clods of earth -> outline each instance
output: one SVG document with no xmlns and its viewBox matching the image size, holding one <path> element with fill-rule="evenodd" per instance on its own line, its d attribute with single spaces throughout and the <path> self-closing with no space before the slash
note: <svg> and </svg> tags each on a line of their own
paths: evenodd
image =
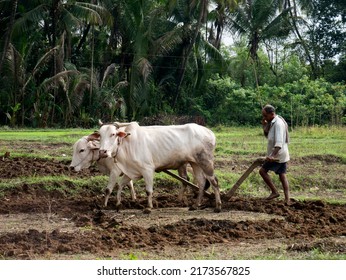
<svg viewBox="0 0 346 280">
<path fill-rule="evenodd" d="M 73 192 L 74 184 L 69 179 L 49 189 L 42 183 L 18 184 L 1 190 L 0 203 L 0 257 L 6 259 L 89 259 L 102 258 L 179 259 L 217 259 L 252 258 L 272 253 L 277 256 L 281 250 L 291 257 L 315 250 L 323 253 L 346 254 L 346 206 L 328 203 L 322 200 L 299 201 L 292 199 L 292 205 L 286 206 L 281 199 L 268 202 L 261 198 L 248 197 L 236 195 L 229 200 L 222 194 L 222 213 L 213 213 L 214 200 L 205 198 L 202 209 L 189 212 L 189 207 L 195 200 L 195 194 L 189 193 L 184 203 L 177 201 L 179 182 L 174 186 L 164 185 L 161 180 L 155 187 L 154 192 L 155 209 L 149 215 L 142 212 L 146 205 L 146 196 L 142 187 L 137 188 L 137 201 L 132 201 L 127 190 L 123 195 L 122 208 L 119 212 L 115 210 L 115 198 L 114 193 L 107 208 L 102 207 L 104 197 L 99 190 L 94 190 L 92 184 L 83 191 Z M 0 179 L 7 179 L 9 183 L 25 176 L 61 176 L 87 178 L 100 174 L 94 167 L 79 173 L 72 172 L 68 167 L 69 161 L 9 157 L 0 158 Z"/>
</svg>

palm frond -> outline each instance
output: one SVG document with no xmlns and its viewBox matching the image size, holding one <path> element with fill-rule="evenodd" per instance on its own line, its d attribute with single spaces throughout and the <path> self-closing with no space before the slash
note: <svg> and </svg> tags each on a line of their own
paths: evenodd
<svg viewBox="0 0 346 280">
<path fill-rule="evenodd" d="M 213 45 L 207 41 L 203 39 L 204 47 L 204 49 L 207 55 L 208 55 L 212 60 L 218 62 L 216 63 L 223 67 L 221 68 L 227 67 L 227 63 L 222 53 Z"/>
<path fill-rule="evenodd" d="M 252 4 L 252 6 L 250 6 L 252 17 L 253 26 L 259 28 L 268 24 L 275 15 L 277 12 L 278 7 L 277 6 L 278 1 L 276 0 L 254 0 Z"/>
<path fill-rule="evenodd" d="M 39 87 L 39 90 L 42 91 L 47 91 L 58 86 L 60 84 L 66 84 L 64 80 L 64 79 L 68 78 L 69 75 L 76 75 L 80 73 L 79 71 L 73 70 L 67 70 L 59 73 L 52 77 L 48 78 L 43 81 Z"/>
<path fill-rule="evenodd" d="M 27 80 L 24 86 L 24 88 L 26 87 L 31 80 L 42 67 L 46 66 L 49 61 L 54 55 L 55 51 L 57 51 L 60 47 L 58 46 L 56 47 L 51 49 L 42 56 L 38 61 L 32 71 L 32 72 L 30 76 Z"/>
<path fill-rule="evenodd" d="M 248 33 L 251 29 L 252 31 L 252 26 L 251 19 L 250 19 L 246 10 L 244 7 L 239 7 L 236 12 L 233 13 L 233 17 L 230 20 L 231 25 L 230 27 L 231 31 L 232 31 L 240 35 L 242 35 Z"/>
<path fill-rule="evenodd" d="M 66 9 L 63 9 L 61 13 L 62 22 L 64 23 L 64 26 L 66 30 L 71 31 L 71 28 L 78 26 L 80 26 L 82 22 L 81 21 L 80 19 L 75 16 L 72 12 Z"/>
<path fill-rule="evenodd" d="M 10 44 L 8 50 L 7 54 L 5 58 L 5 66 L 8 72 L 11 73 L 10 77 L 13 81 L 14 85 L 19 86 L 19 85 L 23 85 L 25 78 L 25 72 L 23 68 L 23 58 L 14 45 Z"/>
<path fill-rule="evenodd" d="M 115 71 L 118 67 L 115 63 L 111 63 L 113 64 L 109 65 L 104 73 L 103 78 L 101 84 L 101 88 L 102 88 L 105 81 L 108 77 L 109 76 L 115 72 Z"/>
<path fill-rule="evenodd" d="M 71 8 L 71 12 L 77 14 L 82 17 L 88 22 L 93 25 L 102 25 L 103 23 L 103 22 L 102 18 L 98 12 L 88 7 L 84 7 L 74 6 Z"/>
<path fill-rule="evenodd" d="M 79 76 L 76 80 L 77 83 L 75 85 L 70 94 L 71 106 L 71 111 L 72 113 L 80 108 L 81 105 L 83 101 L 85 91 L 90 88 L 90 84 L 85 80 L 80 77 Z"/>
<path fill-rule="evenodd" d="M 184 32 L 182 28 L 177 27 L 172 30 L 167 32 L 162 36 L 156 40 L 154 45 L 155 47 L 152 52 L 159 55 L 162 55 L 170 53 L 175 48 L 180 44 L 184 41 L 183 40 Z"/>
<path fill-rule="evenodd" d="M 38 28 L 32 23 L 38 23 L 38 24 L 44 20 L 48 14 L 49 12 L 49 8 L 46 4 L 42 4 L 37 6 L 33 9 L 23 14 L 20 18 L 15 21 L 13 28 L 13 35 L 17 35 L 18 36 L 21 34 L 26 33 L 33 29 Z"/>
<path fill-rule="evenodd" d="M 291 30 L 291 26 L 288 19 L 290 8 L 284 10 L 279 14 L 263 29 L 262 34 L 263 39 L 269 39 L 276 36 L 277 37 L 287 36 Z"/>
<path fill-rule="evenodd" d="M 142 77 L 144 82 L 146 82 L 149 76 L 152 72 L 153 69 L 152 68 L 151 64 L 147 58 L 141 57 L 137 62 L 137 67 L 139 72 Z"/>
<path fill-rule="evenodd" d="M 118 92 L 120 89 L 128 87 L 129 85 L 128 81 L 121 81 L 117 83 L 115 87 L 115 88 Z"/>
<path fill-rule="evenodd" d="M 94 4 L 83 2 L 76 2 L 76 5 L 73 5 L 74 9 L 79 9 L 81 8 L 85 10 L 79 10 L 79 14 L 84 15 L 84 17 L 91 23 L 96 24 L 105 24 L 109 26 L 112 26 L 113 22 L 113 18 L 110 12 L 103 6 L 99 4 Z"/>
</svg>

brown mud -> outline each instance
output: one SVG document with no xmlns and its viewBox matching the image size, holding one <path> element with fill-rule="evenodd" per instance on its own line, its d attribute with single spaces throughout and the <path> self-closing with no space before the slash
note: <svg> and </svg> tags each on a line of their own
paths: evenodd
<svg viewBox="0 0 346 280">
<path fill-rule="evenodd" d="M 242 250 L 255 251 L 261 256 L 263 252 L 283 250 L 287 255 L 314 251 L 346 254 L 346 206 L 327 203 L 323 200 L 309 201 L 299 201 L 292 199 L 292 205 L 286 206 L 280 198 L 269 202 L 259 198 L 235 196 L 229 201 L 222 195 L 223 204 L 221 213 L 213 213 L 214 200 L 205 199 L 201 210 L 189 211 L 188 207 L 195 201 L 195 195 L 190 193 L 185 204 L 177 201 L 178 187 L 163 185 L 164 181 L 157 182 L 154 192 L 155 208 L 150 215 L 142 213 L 146 203 L 146 196 L 143 187 L 137 187 L 138 197 L 136 202 L 132 202 L 127 191 L 123 195 L 123 209 L 118 212 L 115 209 L 114 193 L 107 208 L 102 207 L 104 197 L 99 189 L 93 189 L 92 184 L 84 190 L 74 193 L 66 191 L 69 187 L 72 191 L 75 185 L 67 179 L 63 186 L 55 185 L 51 190 L 40 183 L 21 184 L 9 187 L 1 191 L 0 202 L 0 258 L 9 259 L 57 259 L 129 258 L 135 254 L 140 258 L 177 259 L 200 258 L 247 258 L 258 257 L 253 251 L 243 255 Z M 67 161 L 5 156 L 0 159 L 0 180 L 5 179 L 11 184 L 12 180 L 29 176 L 62 176 L 87 178 L 99 174 L 94 167 L 80 173 L 76 173 L 69 170 Z M 309 159 L 300 159 L 303 163 Z"/>
</svg>

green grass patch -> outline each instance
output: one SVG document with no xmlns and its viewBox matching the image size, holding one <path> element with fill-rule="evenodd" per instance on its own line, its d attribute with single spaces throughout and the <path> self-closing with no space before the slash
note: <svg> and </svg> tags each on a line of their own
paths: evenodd
<svg viewBox="0 0 346 280">
<path fill-rule="evenodd" d="M 63 193 L 67 195 L 74 195 L 84 193 L 86 192 L 91 193 L 102 193 L 102 190 L 106 187 L 108 180 L 108 176 L 94 176 L 87 179 L 73 178 L 66 176 L 40 176 L 38 177 L 34 176 L 30 177 L 11 179 L 7 179 L 1 180 L 0 185 L 0 197 L 3 197 L 6 192 L 12 189 L 25 186 L 29 189 L 32 187 L 40 187 L 40 189 L 49 192 L 53 191 L 57 191 Z"/>
<path fill-rule="evenodd" d="M 290 132 L 290 138 L 291 142 L 289 146 L 291 157 L 301 157 L 309 155 L 335 155 L 341 157 L 342 159 L 346 159 L 346 127 L 302 127 Z M 236 155 L 265 154 L 267 142 L 260 127 L 218 127 L 213 130 L 216 136 L 217 140 L 216 157 L 224 157 L 230 155 Z"/>
<path fill-rule="evenodd" d="M 43 129 L 45 130 L 39 129 L 8 129 L 0 131 L 0 140 L 9 141 L 37 142 L 46 143 L 74 143 L 78 139 L 83 136 L 87 135 L 93 132 L 93 129 L 85 130 L 87 129 Z"/>
</svg>

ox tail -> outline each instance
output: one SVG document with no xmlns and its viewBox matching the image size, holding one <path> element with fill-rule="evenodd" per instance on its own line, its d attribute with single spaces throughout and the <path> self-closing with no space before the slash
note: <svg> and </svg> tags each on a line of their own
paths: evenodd
<svg viewBox="0 0 346 280">
<path fill-rule="evenodd" d="M 204 189 L 206 192 L 209 188 L 211 184 L 209 180 L 206 180 L 204 187 Z"/>
</svg>

